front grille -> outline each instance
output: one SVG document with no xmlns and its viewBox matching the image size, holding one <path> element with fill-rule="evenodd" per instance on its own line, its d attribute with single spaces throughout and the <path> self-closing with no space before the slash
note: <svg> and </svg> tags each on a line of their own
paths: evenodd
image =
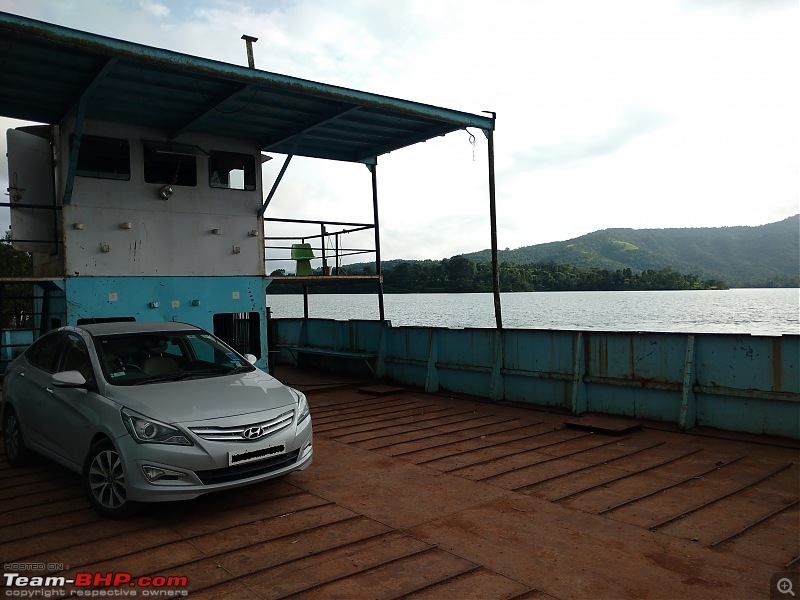
<svg viewBox="0 0 800 600">
<path fill-rule="evenodd" d="M 230 427 L 193 427 L 189 428 L 193 433 L 204 440 L 213 441 L 244 442 L 257 441 L 284 429 L 292 424 L 294 417 L 294 410 L 290 410 L 273 419 L 266 421 Z M 251 432 L 257 428 L 261 432 L 255 437 L 246 437 L 244 432 Z"/>
<path fill-rule="evenodd" d="M 229 467 L 202 471 L 196 471 L 196 473 L 204 485 L 208 485 L 231 482 L 274 472 L 291 465 L 297 461 L 300 449 L 281 455 L 272 458 Z"/>
</svg>

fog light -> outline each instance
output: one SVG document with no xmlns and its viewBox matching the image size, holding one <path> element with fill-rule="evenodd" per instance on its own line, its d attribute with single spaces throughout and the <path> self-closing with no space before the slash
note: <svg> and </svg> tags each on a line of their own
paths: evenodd
<svg viewBox="0 0 800 600">
<path fill-rule="evenodd" d="M 154 466 L 145 465 L 142 468 L 143 473 L 150 482 L 154 482 L 158 480 L 175 480 L 181 477 L 188 477 L 185 473 L 178 472 Z"/>
<path fill-rule="evenodd" d="M 306 445 L 303 449 L 300 455 L 300 460 L 304 459 L 307 455 L 311 453 L 312 449 L 312 443 L 310 442 L 306 444 Z"/>
</svg>

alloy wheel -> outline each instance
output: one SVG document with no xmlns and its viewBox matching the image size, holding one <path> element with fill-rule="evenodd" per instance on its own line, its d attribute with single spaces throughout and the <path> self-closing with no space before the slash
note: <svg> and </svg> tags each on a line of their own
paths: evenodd
<svg viewBox="0 0 800 600">
<path fill-rule="evenodd" d="M 96 453 L 90 464 L 88 476 L 90 492 L 98 504 L 106 509 L 117 510 L 124 506 L 127 501 L 127 492 L 125 478 L 120 458 L 115 450 L 105 449 Z"/>
<path fill-rule="evenodd" d="M 4 447 L 7 458 L 11 463 L 15 462 L 19 456 L 21 441 L 21 434 L 15 413 L 10 413 L 5 421 L 3 430 L 4 440 Z"/>
<path fill-rule="evenodd" d="M 18 417 L 12 406 L 7 406 L 3 419 L 3 441 L 5 454 L 7 462 L 13 466 L 23 466 L 27 461 L 29 457 L 29 452 L 24 441 L 21 425 Z"/>
</svg>

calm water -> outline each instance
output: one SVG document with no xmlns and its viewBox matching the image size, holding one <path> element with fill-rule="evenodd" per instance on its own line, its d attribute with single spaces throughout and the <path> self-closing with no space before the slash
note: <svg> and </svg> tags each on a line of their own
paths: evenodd
<svg viewBox="0 0 800 600">
<path fill-rule="evenodd" d="M 733 289 L 721 291 L 556 292 L 502 293 L 501 298 L 504 328 L 580 329 L 585 330 L 686 332 L 691 333 L 741 333 L 763 335 L 800 334 L 800 289 Z M 396 326 L 412 325 L 460 328 L 465 327 L 495 327 L 492 294 L 478 294 L 388 294 L 384 297 L 386 318 Z M 345 319 L 378 319 L 378 296 L 371 294 L 319 295 L 309 294 L 309 316 L 318 318 Z M 303 303 L 301 295 L 267 295 L 274 317 L 303 317 Z"/>
</svg>

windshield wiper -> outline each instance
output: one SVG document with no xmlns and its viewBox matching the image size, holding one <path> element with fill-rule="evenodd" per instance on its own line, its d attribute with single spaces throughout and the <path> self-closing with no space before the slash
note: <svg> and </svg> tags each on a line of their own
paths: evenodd
<svg viewBox="0 0 800 600">
<path fill-rule="evenodd" d="M 244 372 L 249 372 L 253 369 L 252 365 L 238 365 L 226 371 L 214 370 L 209 370 L 187 371 L 180 373 L 167 374 L 154 376 L 133 383 L 130 385 L 141 385 L 153 383 L 170 382 L 174 382 L 191 379 L 195 377 L 201 378 L 228 375 Z"/>
<path fill-rule="evenodd" d="M 223 373 L 216 371 L 187 371 L 187 372 L 168 374 L 153 376 L 137 382 L 131 385 L 139 385 L 162 382 L 172 382 L 190 379 L 197 375 L 201 376 L 220 375 Z"/>
<path fill-rule="evenodd" d="M 174 374 L 155 376 L 150 376 L 149 378 L 138 381 L 131 385 L 140 385 L 153 383 L 166 382 L 171 382 L 180 380 L 185 378 L 187 374 L 183 373 L 181 374 Z"/>
</svg>

